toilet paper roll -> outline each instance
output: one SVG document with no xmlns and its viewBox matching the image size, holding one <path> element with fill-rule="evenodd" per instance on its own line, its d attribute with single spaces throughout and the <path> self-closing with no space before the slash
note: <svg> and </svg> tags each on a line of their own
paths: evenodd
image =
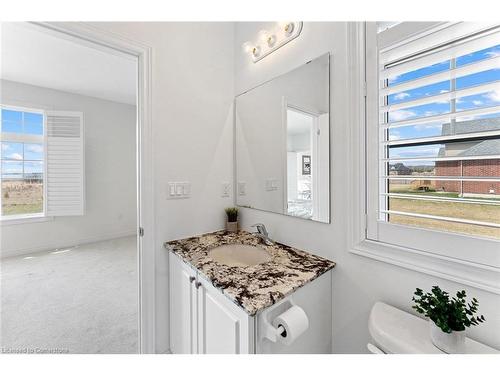
<svg viewBox="0 0 500 375">
<path fill-rule="evenodd" d="M 304 310 L 298 306 L 293 306 L 275 318 L 273 322 L 273 326 L 278 329 L 282 326 L 284 330 L 278 330 L 278 335 L 277 334 L 278 341 L 286 345 L 290 345 L 308 329 L 309 325 L 309 321 L 307 316 Z"/>
</svg>

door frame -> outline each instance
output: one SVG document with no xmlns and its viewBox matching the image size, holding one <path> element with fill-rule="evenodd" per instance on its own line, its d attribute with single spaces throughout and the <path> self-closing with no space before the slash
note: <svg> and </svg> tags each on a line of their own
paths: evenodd
<svg viewBox="0 0 500 375">
<path fill-rule="evenodd" d="M 152 48 L 147 45 L 134 41 L 83 22 L 30 22 L 37 28 L 50 33 L 54 33 L 61 37 L 76 40 L 91 47 L 133 58 L 137 60 L 137 148 L 137 222 L 139 227 L 137 232 L 138 254 L 138 311 L 139 353 L 155 353 L 155 217 L 153 180 L 154 182 L 152 128 Z M 139 235 L 139 228 L 143 228 L 143 235 Z"/>
</svg>

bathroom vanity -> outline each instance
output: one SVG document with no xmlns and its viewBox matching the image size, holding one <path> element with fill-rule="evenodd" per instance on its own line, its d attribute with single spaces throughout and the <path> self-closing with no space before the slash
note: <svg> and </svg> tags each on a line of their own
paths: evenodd
<svg viewBox="0 0 500 375">
<path fill-rule="evenodd" d="M 165 247 L 170 251 L 170 339 L 172 353 L 193 353 L 331 353 L 331 269 L 335 266 L 334 262 L 279 243 L 266 245 L 259 238 L 247 232 L 230 233 L 222 231 L 165 243 Z M 287 332 L 276 322 L 288 313 L 292 322 Z M 293 319 L 298 319 L 298 336 L 294 337 Z M 306 324 L 299 321 L 305 318 Z"/>
</svg>

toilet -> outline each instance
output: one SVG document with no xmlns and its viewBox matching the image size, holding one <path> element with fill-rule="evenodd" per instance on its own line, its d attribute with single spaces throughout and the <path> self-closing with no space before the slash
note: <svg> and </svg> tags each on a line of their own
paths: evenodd
<svg viewBox="0 0 500 375">
<path fill-rule="evenodd" d="M 368 350 L 372 353 L 377 354 L 446 354 L 433 345 L 430 338 L 428 321 L 392 306 L 382 302 L 376 302 L 371 310 L 368 324 L 371 340 L 367 345 Z M 466 340 L 466 354 L 499 354 L 497 350 L 468 338 Z"/>
</svg>

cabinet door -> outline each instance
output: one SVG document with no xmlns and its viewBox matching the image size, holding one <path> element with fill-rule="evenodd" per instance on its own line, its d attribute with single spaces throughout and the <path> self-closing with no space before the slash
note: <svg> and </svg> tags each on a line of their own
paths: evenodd
<svg viewBox="0 0 500 375">
<path fill-rule="evenodd" d="M 195 286 L 196 272 L 182 261 L 175 254 L 170 253 L 169 257 L 170 281 L 170 335 L 171 351 L 175 354 L 192 354 L 197 353 L 197 310 L 196 291 Z"/>
<path fill-rule="evenodd" d="M 249 316 L 242 309 L 237 306 L 207 281 L 203 277 L 199 276 L 198 291 L 198 353 L 203 354 L 234 354 L 243 353 L 245 354 L 254 353 L 254 318 Z"/>
</svg>

